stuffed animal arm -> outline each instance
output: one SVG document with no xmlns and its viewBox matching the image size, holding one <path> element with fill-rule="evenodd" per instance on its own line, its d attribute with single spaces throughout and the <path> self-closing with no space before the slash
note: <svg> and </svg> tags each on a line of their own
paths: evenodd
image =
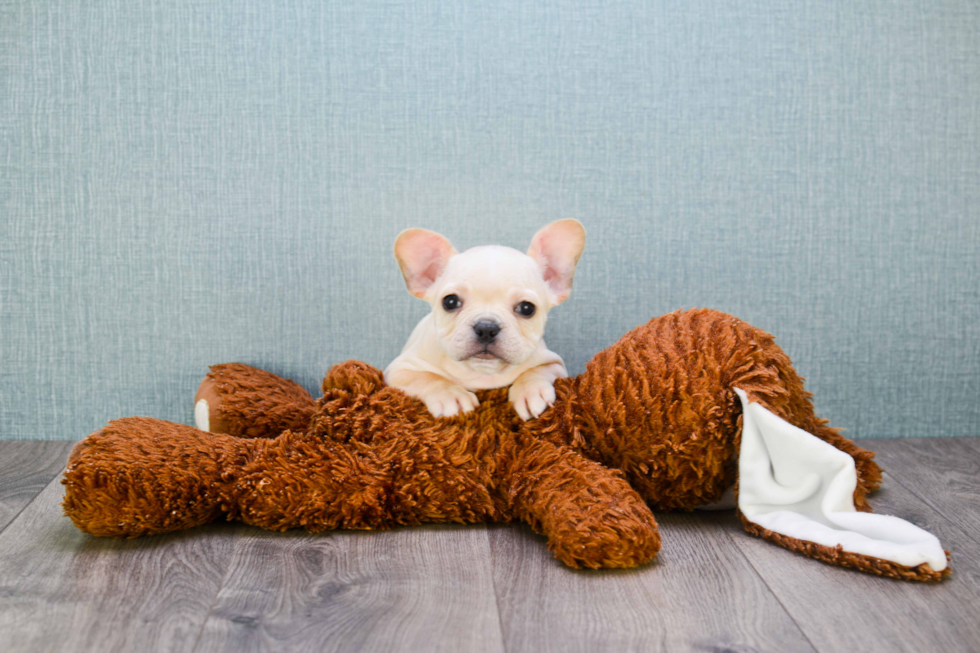
<svg viewBox="0 0 980 653">
<path fill-rule="evenodd" d="M 882 478 L 872 453 L 857 447 L 815 415 L 801 378 L 771 336 L 727 314 L 706 310 L 676 312 L 650 321 L 594 357 L 580 376 L 555 381 L 556 403 L 537 419 L 523 422 L 507 401 L 507 388 L 477 392 L 481 403 L 474 411 L 448 418 L 433 418 L 422 402 L 384 384 L 380 371 L 354 360 L 332 367 L 323 382 L 323 398 L 315 400 L 297 384 L 256 368 L 234 363 L 213 367 L 197 393 L 194 416 L 204 430 L 147 418 L 117 419 L 76 445 L 64 475 L 66 513 L 80 529 L 93 535 L 131 537 L 188 528 L 224 516 L 268 529 L 387 528 L 431 522 L 524 521 L 545 535 L 555 556 L 572 567 L 631 567 L 653 559 L 661 539 L 651 509 L 690 509 L 715 503 L 734 485 L 739 516 L 748 532 L 824 562 L 909 580 L 938 580 L 948 575 L 947 554 L 934 536 L 897 517 L 872 514 L 866 498 Z"/>
</svg>

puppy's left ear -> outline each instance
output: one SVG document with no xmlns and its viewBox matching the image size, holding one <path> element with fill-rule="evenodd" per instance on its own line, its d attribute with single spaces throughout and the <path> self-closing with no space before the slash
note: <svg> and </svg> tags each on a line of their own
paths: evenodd
<svg viewBox="0 0 980 653">
<path fill-rule="evenodd" d="M 559 304 L 568 298 L 571 290 L 575 267 L 582 253 L 585 243 L 585 229 L 581 223 L 573 219 L 563 219 L 547 225 L 535 234 L 527 254 L 537 262 L 543 277 L 550 290 L 550 303 Z"/>
</svg>

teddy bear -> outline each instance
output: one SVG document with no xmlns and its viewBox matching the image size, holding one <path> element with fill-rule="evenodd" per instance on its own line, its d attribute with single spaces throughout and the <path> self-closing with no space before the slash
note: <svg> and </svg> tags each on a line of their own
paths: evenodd
<svg viewBox="0 0 980 653">
<path fill-rule="evenodd" d="M 555 381 L 556 402 L 537 418 L 524 421 L 508 402 L 507 389 L 480 390 L 476 409 L 450 417 L 433 417 L 421 401 L 385 384 L 381 371 L 357 360 L 334 365 L 325 376 L 319 400 L 292 381 L 244 364 L 214 365 L 194 399 L 208 430 L 138 416 L 112 421 L 74 446 L 64 473 L 64 512 L 80 530 L 97 536 L 136 537 L 194 527 L 222 517 L 273 530 L 385 529 L 434 522 L 524 522 L 546 537 L 551 552 L 569 567 L 633 567 L 653 560 L 662 544 L 653 510 L 689 510 L 719 502 L 732 493 L 744 530 L 806 556 L 872 573 L 909 580 L 938 580 L 949 574 L 948 556 L 934 536 L 896 517 L 872 514 L 867 495 L 878 487 L 882 474 L 871 453 L 857 446 L 816 415 L 802 379 L 771 335 L 730 315 L 706 309 L 671 312 L 639 326 L 593 357 L 582 374 Z"/>
</svg>

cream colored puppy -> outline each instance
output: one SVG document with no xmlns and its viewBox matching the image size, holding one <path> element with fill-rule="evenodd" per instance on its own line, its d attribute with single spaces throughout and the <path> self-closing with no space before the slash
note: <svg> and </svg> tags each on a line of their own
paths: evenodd
<svg viewBox="0 0 980 653">
<path fill-rule="evenodd" d="M 509 398 L 521 419 L 537 417 L 555 401 L 554 380 L 568 375 L 561 357 L 548 349 L 543 339 L 547 312 L 569 296 L 575 267 L 585 245 L 585 230 L 577 220 L 567 219 L 548 224 L 535 235 L 526 254 L 508 247 L 492 245 L 475 247 L 459 254 L 445 237 L 431 231 L 411 228 L 400 233 L 393 249 L 410 293 L 428 302 L 433 310 L 419 322 L 399 356 L 384 371 L 386 383 L 424 401 L 430 413 L 439 417 L 470 411 L 480 403 L 472 390 L 510 386 Z"/>
</svg>

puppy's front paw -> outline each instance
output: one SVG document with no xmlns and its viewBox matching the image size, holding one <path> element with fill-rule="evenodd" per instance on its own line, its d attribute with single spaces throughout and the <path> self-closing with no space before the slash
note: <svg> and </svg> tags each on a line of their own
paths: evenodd
<svg viewBox="0 0 980 653">
<path fill-rule="evenodd" d="M 432 415 L 436 417 L 447 417 L 473 410 L 479 403 L 477 396 L 473 393 L 458 385 L 450 384 L 428 394 L 424 399 L 424 403 Z"/>
<path fill-rule="evenodd" d="M 532 379 L 525 381 L 519 378 L 510 388 L 508 395 L 510 400 L 519 416 L 525 421 L 539 416 L 550 406 L 554 404 L 556 398 L 556 394 L 552 383 L 541 379 Z"/>
</svg>

